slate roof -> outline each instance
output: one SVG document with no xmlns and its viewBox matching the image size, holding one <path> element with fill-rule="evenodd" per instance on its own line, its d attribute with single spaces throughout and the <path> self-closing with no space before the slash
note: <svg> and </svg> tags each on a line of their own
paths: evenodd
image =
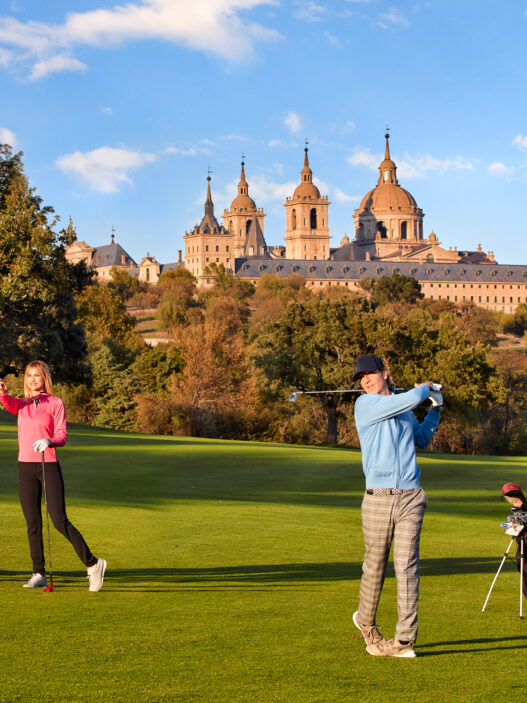
<svg viewBox="0 0 527 703">
<path fill-rule="evenodd" d="M 297 273 L 307 279 L 326 280 L 356 280 L 364 278 L 378 278 L 395 273 L 413 277 L 421 281 L 441 281 L 501 283 L 527 283 L 527 266 L 498 264 L 494 265 L 485 264 L 481 265 L 462 263 L 433 263 L 362 261 L 363 262 L 324 260 L 305 261 L 301 260 L 251 258 L 240 258 L 235 260 L 235 273 L 241 277 L 257 279 L 265 274 L 277 274 L 282 277 Z"/>
<path fill-rule="evenodd" d="M 261 252 L 260 257 L 265 258 L 270 258 L 270 256 L 267 252 L 267 247 L 257 216 L 255 216 L 249 221 L 249 225 L 244 247 L 244 253 L 247 258 L 251 255 L 249 253 L 252 247 L 254 251 L 258 253 Z"/>
<path fill-rule="evenodd" d="M 132 266 L 137 267 L 137 264 L 119 244 L 113 242 L 109 244 L 94 248 L 94 253 L 91 265 L 96 268 L 99 268 L 109 266 Z M 125 257 L 123 261 L 123 256 Z"/>
<path fill-rule="evenodd" d="M 178 262 L 174 262 L 160 265 L 160 273 L 165 272 L 172 270 L 176 270 L 182 268 L 184 268 L 184 263 L 185 262 L 182 261 Z"/>
</svg>

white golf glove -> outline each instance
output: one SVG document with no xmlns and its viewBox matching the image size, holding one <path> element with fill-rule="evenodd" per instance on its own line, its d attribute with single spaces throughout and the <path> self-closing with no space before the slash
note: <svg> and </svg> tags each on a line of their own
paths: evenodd
<svg viewBox="0 0 527 703">
<path fill-rule="evenodd" d="M 34 452 L 42 452 L 46 450 L 47 448 L 52 446 L 52 442 L 48 439 L 43 438 L 34 442 L 33 447 Z"/>
<path fill-rule="evenodd" d="M 430 389 L 429 394 L 429 398 L 431 402 L 433 408 L 440 409 L 443 405 L 443 397 L 441 392 L 442 384 L 436 383 L 432 383 Z"/>
</svg>

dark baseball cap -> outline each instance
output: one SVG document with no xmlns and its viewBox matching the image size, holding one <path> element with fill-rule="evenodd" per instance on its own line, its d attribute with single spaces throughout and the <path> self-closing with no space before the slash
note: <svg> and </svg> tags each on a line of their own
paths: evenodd
<svg viewBox="0 0 527 703">
<path fill-rule="evenodd" d="M 366 373 L 374 373 L 386 369 L 383 362 L 378 356 L 367 354 L 365 355 L 361 355 L 357 360 L 355 364 L 353 381 L 356 381 L 361 374 Z"/>
</svg>

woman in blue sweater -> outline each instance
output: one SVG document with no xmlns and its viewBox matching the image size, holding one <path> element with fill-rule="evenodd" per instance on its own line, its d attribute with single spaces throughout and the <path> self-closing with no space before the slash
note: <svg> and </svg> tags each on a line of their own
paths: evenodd
<svg viewBox="0 0 527 703">
<path fill-rule="evenodd" d="M 439 422 L 442 399 L 441 393 L 431 389 L 432 383 L 424 383 L 407 392 L 395 395 L 390 390 L 388 384 L 389 374 L 381 359 L 372 355 L 362 355 L 356 362 L 354 379 L 359 379 L 364 393 L 356 400 L 355 419 L 361 445 L 363 468 L 366 479 L 366 489 L 362 505 L 362 523 L 365 546 L 365 551 L 358 609 L 353 616 L 354 623 L 361 631 L 366 642 L 366 651 L 373 656 L 416 657 L 413 645 L 417 636 L 417 618 L 419 575 L 418 570 L 420 534 L 427 498 L 419 483 L 420 472 L 416 459 L 415 447 L 425 448 L 432 439 Z M 376 627 L 376 614 L 392 540 L 394 544 L 394 565 L 397 583 L 398 619 L 394 638 L 387 642 Z M 420 424 L 412 411 L 430 397 L 433 406 Z"/>
</svg>

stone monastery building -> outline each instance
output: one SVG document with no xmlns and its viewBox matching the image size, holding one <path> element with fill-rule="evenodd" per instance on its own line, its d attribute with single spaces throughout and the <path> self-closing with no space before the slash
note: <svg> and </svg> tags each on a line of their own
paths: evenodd
<svg viewBox="0 0 527 703">
<path fill-rule="evenodd" d="M 512 312 L 520 302 L 527 303 L 527 266 L 496 264 L 493 252 L 469 251 L 442 248 L 435 233 L 423 236 L 423 212 L 411 194 L 399 185 L 396 165 L 389 154 L 389 134 L 385 134 L 385 156 L 379 167 L 379 176 L 376 186 L 367 193 L 354 213 L 354 238 L 343 237 L 337 248 L 330 246 L 329 201 L 314 184 L 306 146 L 299 184 L 285 203 L 285 246 L 267 246 L 264 236 L 264 212 L 250 196 L 243 160 L 237 195 L 222 215 L 223 225 L 215 217 L 209 177 L 203 218 L 200 223 L 184 234 L 185 256 L 174 264 L 161 264 L 149 254 L 137 265 L 115 241 L 105 247 L 91 248 L 84 242 L 75 242 L 68 250 L 67 256 L 72 260 L 84 258 L 95 267 L 102 279 L 109 279 L 111 266 L 125 269 L 142 280 L 156 282 L 161 272 L 183 266 L 193 273 L 200 285 L 209 285 L 212 279 L 209 265 L 222 265 L 237 276 L 255 283 L 265 274 L 284 276 L 296 274 L 305 278 L 307 286 L 315 290 L 328 286 L 341 286 L 356 290 L 361 279 L 376 278 L 397 273 L 415 277 L 420 283 L 425 297 L 456 302 L 471 301 L 487 309 Z"/>
</svg>

